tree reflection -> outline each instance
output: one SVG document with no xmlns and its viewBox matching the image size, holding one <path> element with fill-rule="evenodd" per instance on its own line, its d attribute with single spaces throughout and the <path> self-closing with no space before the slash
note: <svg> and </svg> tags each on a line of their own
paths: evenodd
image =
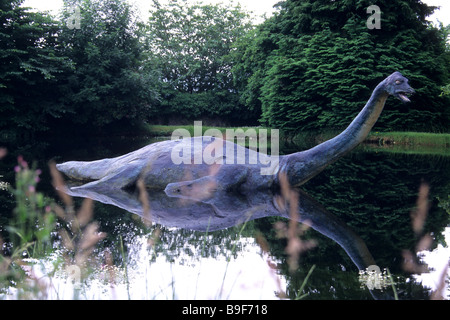
<svg viewBox="0 0 450 320">
<path fill-rule="evenodd" d="M 371 293 L 359 286 L 357 268 L 350 256 L 332 239 L 311 229 L 301 236 L 305 240 L 314 239 L 317 243 L 316 247 L 302 254 L 299 260 L 299 266 L 295 272 L 290 272 L 286 253 L 287 239 L 279 238 L 273 226 L 278 221 L 287 222 L 288 216 L 280 213 L 273 205 L 274 194 L 254 194 L 250 199 L 242 199 L 235 203 L 236 212 L 228 219 L 218 217 L 204 204 L 189 203 L 184 209 L 179 206 L 176 198 L 168 199 L 165 195 L 149 193 L 152 207 L 155 211 L 152 227 L 139 216 L 139 194 L 135 192 L 110 197 L 106 204 L 96 202 L 94 208 L 100 231 L 106 232 L 107 237 L 101 241 L 95 253 L 100 255 L 108 248 L 115 266 L 122 266 L 132 248 L 142 244 L 137 241 L 140 236 L 150 238 L 159 230 L 159 240 L 152 249 L 156 253 L 150 257 L 164 256 L 168 262 L 178 261 L 177 257 L 186 256 L 195 259 L 236 256 L 245 249 L 245 242 L 238 241 L 243 238 L 253 239 L 258 234 L 262 234 L 267 242 L 270 254 L 277 263 L 278 272 L 287 279 L 286 295 L 290 298 L 295 298 L 311 266 L 316 266 L 304 289 L 310 299 L 372 299 Z M 342 159 L 304 186 L 305 190 L 319 202 L 332 214 L 356 230 L 381 268 L 388 267 L 395 276 L 396 284 L 400 299 L 419 299 L 428 297 L 430 293 L 401 269 L 401 249 L 413 249 L 416 240 L 412 231 L 409 212 L 414 205 L 421 180 L 429 182 L 431 204 L 425 230 L 433 233 L 434 244 L 443 243 L 441 232 L 448 223 L 448 216 L 443 209 L 438 207 L 436 197 L 447 199 L 450 187 L 449 161 L 449 157 L 398 155 L 378 153 L 356 152 Z M 14 202 L 7 193 L 0 193 L 2 205 L 8 213 L 1 215 L 2 226 L 7 225 L 7 217 Z M 243 231 L 239 236 L 240 226 L 235 225 L 245 221 L 245 212 L 255 212 Z M 54 193 L 44 182 L 45 193 L 56 199 Z M 11 180 L 5 168 L 3 175 L 6 181 Z M 78 208 L 83 199 L 75 199 L 75 203 Z M 45 169 L 45 158 L 38 167 Z M 269 210 L 255 210 L 262 207 L 273 208 Z M 214 221 L 208 221 L 211 216 L 215 217 Z M 7 163 L 2 163 L 3 168 L 7 167 Z M 124 210 L 134 213 L 129 215 Z M 305 220 L 308 213 L 303 213 Z M 34 153 L 30 151 L 30 159 Z M 46 174 L 44 169 L 43 180 Z"/>
<path fill-rule="evenodd" d="M 381 154 L 363 154 L 343 159 L 315 179 L 317 183 L 305 185 L 306 189 L 326 204 L 330 211 L 358 231 L 372 253 L 380 267 L 388 267 L 395 273 L 397 289 L 401 298 L 425 298 L 429 296 L 428 290 L 410 280 L 410 276 L 398 267 L 401 261 L 400 250 L 413 247 L 413 239 L 409 213 L 415 202 L 419 182 L 424 178 L 436 185 L 432 191 L 431 200 L 448 190 L 448 179 L 436 165 L 429 165 L 428 169 L 424 169 L 422 157 L 418 158 L 405 157 L 399 161 L 393 161 L 391 156 L 387 157 Z M 263 213 L 255 211 L 242 236 L 255 237 L 256 230 L 263 234 L 269 245 L 271 255 L 281 263 L 278 267 L 288 280 L 287 295 L 292 298 L 296 296 L 304 278 L 313 264 L 317 266 L 305 289 L 313 299 L 321 298 L 330 299 L 359 299 L 372 298 L 366 290 L 361 290 L 354 261 L 345 251 L 337 249 L 338 244 L 325 235 L 310 230 L 304 235 L 305 239 L 314 239 L 319 245 L 301 256 L 299 268 L 293 273 L 289 272 L 286 251 L 287 240 L 277 237 L 273 224 L 278 221 L 286 221 L 287 215 L 282 215 L 278 210 L 267 210 Z M 155 222 L 162 225 L 158 253 L 166 255 L 168 261 L 175 261 L 176 257 L 185 254 L 199 258 L 227 256 L 237 239 L 238 229 L 235 225 L 242 222 L 245 215 L 242 210 L 238 210 L 228 217 L 216 217 L 213 212 L 202 204 L 192 202 L 181 208 L 177 204 L 177 198 L 167 199 L 166 195 L 152 193 L 150 207 L 156 209 Z M 106 213 L 96 215 L 101 221 L 105 217 L 105 224 L 123 219 L 132 221 L 138 230 L 128 233 L 131 240 L 136 232 L 141 234 L 149 231 L 140 220 L 123 215 L 123 211 L 119 210 L 115 218 L 111 217 L 112 206 L 99 206 L 98 210 Z M 436 236 L 435 243 L 440 241 L 439 236 L 449 219 L 438 206 L 432 205 L 426 227 L 427 231 L 432 231 Z M 253 208 L 263 205 L 275 209 L 273 205 L 274 194 L 259 194 L 236 205 L 242 209 L 243 203 L 249 211 L 248 203 L 253 203 Z M 133 200 L 136 207 L 131 207 L 128 199 L 126 204 L 119 204 L 124 209 L 139 215 L 139 201 Z M 111 225 L 119 230 L 106 231 L 111 234 L 125 232 L 117 226 L 125 226 L 128 222 Z M 107 203 L 112 203 L 122 197 L 118 196 L 109 196 Z M 128 197 L 137 199 L 137 194 L 128 194 Z M 308 219 L 308 213 L 302 212 L 303 219 Z M 378 183 L 370 183 L 373 179 Z M 161 210 L 167 207 L 171 210 Z M 397 189 L 402 192 L 391 191 Z M 240 250 L 238 245 L 236 252 Z"/>
<path fill-rule="evenodd" d="M 227 229 L 251 220 L 267 217 L 286 218 L 307 224 L 342 247 L 359 270 L 363 269 L 376 263 L 362 239 L 344 223 L 331 214 L 321 205 L 301 190 L 291 188 L 282 185 L 281 190 L 256 190 L 252 193 L 242 194 L 227 190 L 218 190 L 205 202 L 187 199 L 183 196 L 171 196 L 161 191 L 149 190 L 145 206 L 150 208 L 150 212 L 146 212 L 141 201 L 142 197 L 141 190 L 120 189 L 103 187 L 97 190 L 91 188 L 85 189 L 81 186 L 76 188 L 67 188 L 63 191 L 74 197 L 85 197 L 107 204 L 112 204 L 143 218 L 170 228 L 201 231 L 205 237 L 208 232 Z M 286 233 L 287 245 L 285 250 L 287 254 L 291 272 L 299 269 L 296 263 L 299 253 L 309 248 L 306 242 L 298 239 L 296 230 L 297 226 L 291 222 Z M 177 236 L 184 239 L 174 239 L 170 242 L 163 238 L 167 235 L 163 232 L 160 236 L 164 241 L 166 248 L 173 252 L 173 245 L 182 244 L 182 248 L 188 255 L 192 254 L 186 245 L 194 242 L 204 245 L 206 241 L 202 241 L 195 236 L 193 240 L 177 232 Z M 227 242 L 236 242 L 228 235 L 222 245 L 227 248 Z M 235 254 L 237 249 L 234 244 L 231 253 Z M 204 246 L 200 252 L 206 253 Z M 218 211 L 227 215 L 218 215 Z M 377 298 L 380 293 L 374 293 Z M 294 256 L 295 267 L 292 261 Z"/>
</svg>

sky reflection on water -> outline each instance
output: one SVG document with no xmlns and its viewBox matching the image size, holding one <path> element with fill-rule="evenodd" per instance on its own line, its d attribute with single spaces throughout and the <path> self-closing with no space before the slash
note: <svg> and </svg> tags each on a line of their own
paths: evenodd
<svg viewBox="0 0 450 320">
<path fill-rule="evenodd" d="M 129 231 L 125 228 L 137 228 L 130 217 L 139 217 L 129 212 L 110 205 L 96 203 L 94 220 L 98 220 L 102 230 L 110 235 L 111 241 L 102 245 L 96 253 L 103 260 L 104 249 L 115 250 L 114 263 L 110 267 L 104 262 L 88 278 L 76 297 L 82 299 L 277 299 L 280 292 L 287 292 L 290 298 L 295 298 L 299 287 L 313 264 L 318 264 L 306 285 L 307 299 L 372 299 L 366 288 L 358 288 L 358 273 L 343 250 L 331 241 L 320 240 L 319 247 L 302 255 L 299 270 L 295 276 L 288 273 L 280 239 L 270 238 L 271 258 L 279 269 L 272 269 L 267 262 L 268 257 L 256 243 L 254 233 L 250 231 L 239 236 L 237 231 L 206 234 L 200 231 L 195 232 L 172 227 L 161 227 L 165 233 L 155 253 L 152 248 L 147 248 L 148 230 Z M 412 283 L 434 290 L 445 265 L 450 260 L 448 214 L 437 208 L 436 196 L 442 197 L 448 190 L 448 157 L 436 157 L 378 154 L 361 151 L 343 159 L 314 179 L 307 191 L 333 213 L 352 225 L 365 241 L 382 268 L 389 267 L 398 282 L 396 286 L 403 299 L 426 299 L 426 293 L 410 290 L 406 287 Z M 430 252 L 420 252 L 425 262 L 437 271 L 420 275 L 406 275 L 390 268 L 399 261 L 394 249 L 408 249 L 406 232 L 411 229 L 409 213 L 417 196 L 417 187 L 423 176 L 431 185 L 430 201 L 434 203 L 429 214 L 431 230 L 441 230 L 442 225 L 446 225 L 445 245 L 438 233 L 433 234 L 437 247 Z M 58 257 L 58 249 L 50 258 L 39 261 L 33 272 L 40 282 L 49 284 L 46 299 L 74 299 L 74 294 L 70 276 L 63 270 L 59 270 L 49 278 L 40 270 L 40 265 L 47 265 L 47 272 L 53 271 L 51 265 Z M 251 227 L 256 229 L 267 226 L 260 231 L 268 238 L 273 222 L 261 218 Z M 127 251 L 127 258 L 125 264 L 118 253 L 120 245 L 118 237 L 123 237 Z M 205 237 L 211 250 L 218 254 L 202 254 L 202 247 Z M 16 288 L 10 288 L 10 295 L 2 295 L 0 298 L 15 298 Z M 234 243 L 237 243 L 235 254 L 227 265 Z M 447 281 L 444 297 L 450 299 L 450 289 Z M 45 168 L 48 157 L 37 167 Z M 318 233 L 314 233 L 310 236 L 315 239 Z M 44 186 L 51 184 L 47 181 L 43 181 Z M 47 189 L 46 194 L 53 194 Z"/>
</svg>

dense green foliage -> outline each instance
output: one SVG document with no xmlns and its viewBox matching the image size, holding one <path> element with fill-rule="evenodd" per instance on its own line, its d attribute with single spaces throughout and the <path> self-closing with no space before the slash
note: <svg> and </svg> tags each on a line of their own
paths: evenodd
<svg viewBox="0 0 450 320">
<path fill-rule="evenodd" d="M 280 3 L 280 12 L 260 25 L 260 30 L 249 39 L 249 44 L 243 53 L 242 63 L 236 72 L 249 74 L 242 97 L 249 106 L 262 109 L 262 122 L 273 127 L 280 127 L 289 130 L 306 130 L 328 128 L 341 128 L 349 123 L 366 102 L 377 83 L 394 71 L 400 71 L 407 77 L 417 92 L 411 104 L 403 104 L 390 99 L 377 125 L 388 129 L 415 130 L 448 130 L 449 112 L 449 100 L 440 95 L 442 85 L 448 83 L 450 71 L 449 54 L 446 44 L 447 31 L 432 27 L 425 19 L 434 10 L 418 0 L 402 1 L 377 1 L 381 11 L 381 29 L 369 29 L 366 24 L 370 15 L 365 11 L 373 1 L 354 0 L 346 1 L 319 1 L 285 1 Z"/>
<path fill-rule="evenodd" d="M 151 105 L 156 96 L 148 74 L 141 71 L 142 57 L 142 48 L 131 7 L 122 0 L 99 1 L 93 0 L 66 1 L 64 11 L 58 20 L 46 14 L 33 12 L 21 7 L 23 1 L 16 0 L 9 3 L 2 2 L 1 18 L 2 26 L 0 56 L 2 63 L 0 92 L 1 134 L 2 139 L 27 137 L 32 134 L 50 129 L 75 130 L 85 129 L 91 132 L 96 128 L 100 129 L 106 125 L 123 119 L 135 120 L 152 112 Z M 78 28 L 69 24 L 70 19 L 78 19 L 79 23 Z M 79 8 L 78 17 L 70 8 Z"/>
<path fill-rule="evenodd" d="M 59 106 L 55 97 L 55 88 L 58 84 L 58 76 L 61 71 L 69 68 L 70 64 L 67 59 L 57 54 L 59 47 L 57 40 L 57 35 L 59 28 L 56 22 L 46 15 L 27 11 L 20 6 L 22 0 L 0 1 L 0 126 L 2 138 L 42 129 L 46 126 L 48 117 L 57 118 L 64 112 Z"/>
<path fill-rule="evenodd" d="M 151 115 L 153 111 L 152 104 L 157 94 L 154 89 L 154 84 L 151 73 L 142 72 L 143 48 L 139 38 L 139 31 L 136 26 L 134 14 L 128 4 L 120 0 L 84 0 L 82 1 L 67 1 L 62 21 L 70 21 L 71 15 L 69 8 L 79 7 L 80 11 L 80 27 L 76 28 L 63 27 L 59 36 L 59 41 L 64 49 L 62 54 L 73 62 L 75 66 L 73 72 L 68 73 L 63 82 L 64 94 L 62 98 L 63 108 L 73 114 L 71 118 L 75 124 L 102 126 L 118 120 L 127 119 L 133 120 L 139 118 L 143 115 Z"/>
<path fill-rule="evenodd" d="M 207 5 L 199 3 L 190 5 L 186 0 L 181 0 L 163 5 L 154 0 L 154 9 L 151 13 L 147 26 L 146 43 L 147 41 L 149 58 L 146 63 L 147 69 L 160 71 L 160 88 L 161 102 L 159 106 L 161 117 L 166 124 L 172 117 L 179 123 L 185 119 L 190 121 L 202 118 L 222 119 L 221 122 L 229 120 L 235 123 L 245 124 L 244 120 L 249 121 L 249 116 L 240 112 L 242 107 L 239 103 L 239 94 L 233 80 L 231 70 L 234 64 L 232 53 L 234 44 L 252 28 L 248 14 L 244 13 L 239 6 L 224 5 L 220 6 Z"/>
<path fill-rule="evenodd" d="M 283 1 L 278 4 L 279 11 L 256 28 L 251 23 L 250 15 L 237 6 L 228 4 L 208 5 L 180 0 L 163 4 L 155 0 L 148 21 L 140 21 L 134 7 L 124 0 L 66 0 L 59 18 L 22 8 L 23 0 L 11 0 L 0 2 L 0 137 L 4 140 L 29 137 L 38 132 L 86 132 L 96 134 L 113 130 L 134 131 L 137 123 L 184 124 L 201 119 L 213 125 L 255 125 L 259 119 L 263 124 L 287 130 L 308 130 L 340 128 L 348 124 L 365 103 L 375 85 L 394 70 L 402 71 L 417 91 L 411 104 L 401 104 L 391 98 L 377 125 L 381 128 L 398 130 L 447 131 L 450 117 L 448 88 L 450 69 L 450 52 L 445 40 L 449 33 L 449 26 L 433 27 L 425 19 L 434 10 L 417 0 L 378 1 L 381 11 L 381 29 L 367 29 L 369 0 L 327 1 Z"/>
</svg>

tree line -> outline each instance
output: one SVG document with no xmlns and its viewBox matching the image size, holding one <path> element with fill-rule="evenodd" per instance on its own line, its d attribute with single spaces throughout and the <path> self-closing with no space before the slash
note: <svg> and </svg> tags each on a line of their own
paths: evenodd
<svg viewBox="0 0 450 320">
<path fill-rule="evenodd" d="M 450 53 L 447 41 L 449 26 L 434 27 L 425 19 L 435 10 L 418 0 L 377 1 L 381 9 L 381 29 L 369 29 L 366 24 L 369 0 L 329 1 L 323 0 L 281 1 L 275 14 L 258 25 L 252 23 L 251 15 L 238 5 L 231 4 L 209 5 L 181 0 L 162 3 L 155 0 L 147 21 L 142 21 L 134 7 L 124 0 L 65 0 L 63 9 L 58 17 L 24 8 L 22 0 L 1 0 L 0 8 L 0 138 L 5 140 L 31 136 L 42 133 L 83 132 L 95 134 L 120 130 L 132 133 L 140 123 L 181 124 L 203 119 L 214 125 L 263 125 L 291 131 L 340 128 L 348 124 L 365 103 L 376 84 L 386 76 L 396 70 L 403 72 L 417 92 L 411 104 L 405 105 L 390 99 L 377 126 L 385 129 L 435 131 L 448 131 L 450 108 L 448 89 L 450 70 Z"/>
</svg>

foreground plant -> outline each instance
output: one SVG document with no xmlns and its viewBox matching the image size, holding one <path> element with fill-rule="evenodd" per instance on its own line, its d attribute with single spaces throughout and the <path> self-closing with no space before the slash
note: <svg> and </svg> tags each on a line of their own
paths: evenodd
<svg viewBox="0 0 450 320">
<path fill-rule="evenodd" d="M 48 299 L 50 291 L 55 289 L 52 281 L 55 274 L 61 271 L 65 272 L 66 280 L 72 281 L 74 285 L 73 298 L 78 298 L 80 285 L 89 274 L 88 261 L 92 258 L 92 254 L 97 243 L 106 236 L 98 231 L 98 225 L 92 221 L 92 200 L 88 199 L 84 201 L 80 209 L 76 212 L 71 198 L 62 192 L 64 186 L 63 179 L 51 162 L 50 169 L 54 184 L 66 208 L 57 205 L 54 200 L 47 198 L 41 193 L 36 191 L 41 170 L 29 167 L 27 162 L 19 155 L 18 164 L 15 168 L 16 176 L 15 187 L 8 185 L 8 190 L 15 197 L 16 205 L 10 225 L 6 228 L 9 232 L 9 241 L 5 243 L 0 238 L 0 243 L 3 250 L 0 255 L 0 293 L 9 298 L 22 299 Z"/>
<path fill-rule="evenodd" d="M 36 187 L 40 179 L 41 170 L 29 167 L 28 163 L 20 156 L 18 158 L 18 164 L 14 169 L 16 173 L 15 188 L 8 184 L 7 189 L 15 198 L 16 204 L 10 224 L 6 229 L 9 233 L 9 243 L 2 245 L 5 252 L 0 255 L 0 286 L 17 284 L 17 298 L 28 298 L 31 291 L 39 296 L 39 284 L 36 282 L 30 283 L 26 281 L 32 274 L 31 270 L 34 259 L 48 254 L 52 251 L 51 240 L 52 232 L 56 225 L 56 217 L 51 208 L 49 199 L 44 197 L 43 194 L 36 191 Z"/>
</svg>

